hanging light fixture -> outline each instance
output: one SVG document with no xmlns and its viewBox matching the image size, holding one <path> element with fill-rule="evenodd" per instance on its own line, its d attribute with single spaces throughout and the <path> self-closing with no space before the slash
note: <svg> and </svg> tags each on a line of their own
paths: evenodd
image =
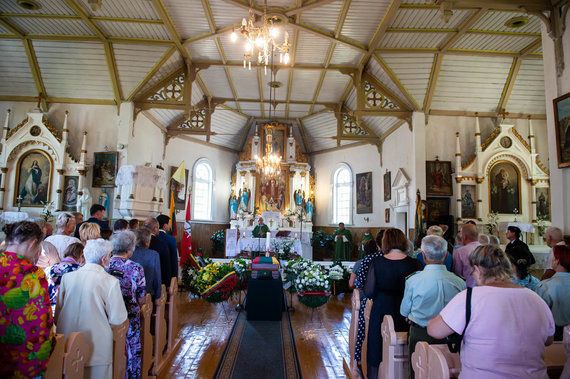
<svg viewBox="0 0 570 379">
<path fill-rule="evenodd" d="M 274 17 L 270 18 L 267 17 L 267 0 L 264 0 L 263 22 L 262 26 L 255 26 L 255 15 L 252 7 L 250 7 L 248 19 L 243 18 L 241 27 L 239 30 L 241 34 L 246 40 L 244 56 L 244 68 L 248 67 L 251 71 L 251 62 L 257 60 L 258 64 L 265 66 L 265 74 L 269 65 L 270 55 L 274 49 L 280 51 L 280 63 L 288 64 L 290 60 L 289 50 L 291 45 L 288 32 L 285 32 L 283 44 L 275 42 L 279 34 L 278 28 L 275 24 L 278 19 Z M 237 41 L 237 32 L 233 30 L 231 36 L 232 43 Z"/>
<path fill-rule="evenodd" d="M 276 85 L 270 85 L 270 96 L 269 121 L 265 126 L 265 149 L 263 157 L 255 156 L 256 164 L 258 172 L 262 173 L 269 178 L 274 178 L 280 174 L 280 165 L 282 157 L 273 152 L 273 130 L 276 125 L 277 127 L 277 122 L 272 122 L 272 116 L 271 109 L 273 105 L 273 99 L 275 96 L 275 91 L 278 86 Z M 273 58 L 273 46 L 270 51 L 272 83 L 277 83 L 275 80 L 275 74 Z"/>
</svg>

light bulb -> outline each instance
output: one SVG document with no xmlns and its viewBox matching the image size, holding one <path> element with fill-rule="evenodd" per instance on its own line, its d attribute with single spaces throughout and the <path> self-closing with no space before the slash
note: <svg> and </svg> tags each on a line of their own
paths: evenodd
<svg viewBox="0 0 570 379">
<path fill-rule="evenodd" d="M 290 58 L 289 53 L 285 53 L 284 58 L 284 62 L 285 64 L 289 64 L 290 60 Z"/>
<path fill-rule="evenodd" d="M 252 44 L 249 42 L 247 42 L 245 46 L 245 48 L 246 52 L 250 52 L 252 48 Z"/>
<path fill-rule="evenodd" d="M 231 40 L 232 42 L 236 42 L 237 38 L 237 33 L 236 35 L 235 31 L 232 31 L 231 36 Z"/>
<path fill-rule="evenodd" d="M 256 46 L 258 47 L 262 47 L 263 45 L 263 41 L 261 37 L 258 37 L 255 42 Z"/>
<path fill-rule="evenodd" d="M 287 42 L 289 39 L 289 33 L 286 31 L 284 35 L 285 42 Z"/>
<path fill-rule="evenodd" d="M 247 26 L 247 21 L 244 17 L 242 20 L 242 26 L 245 27 Z"/>
<path fill-rule="evenodd" d="M 275 38 L 277 37 L 279 33 L 278 28 L 274 27 L 272 27 L 270 33 L 271 37 Z"/>
</svg>

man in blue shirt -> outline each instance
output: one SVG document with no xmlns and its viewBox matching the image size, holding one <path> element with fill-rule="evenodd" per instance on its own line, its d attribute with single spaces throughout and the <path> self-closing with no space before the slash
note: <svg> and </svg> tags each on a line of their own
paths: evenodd
<svg viewBox="0 0 570 379">
<path fill-rule="evenodd" d="M 90 213 L 91 217 L 87 220 L 83 222 L 76 225 L 74 236 L 77 238 L 80 238 L 79 233 L 79 229 L 82 224 L 86 222 L 89 223 L 95 223 L 99 225 L 101 231 L 108 230 L 110 229 L 108 224 L 106 222 L 102 221 L 105 214 L 105 207 L 99 204 L 93 204 L 90 209 Z"/>
<path fill-rule="evenodd" d="M 400 312 L 408 321 L 411 325 L 408 337 L 409 361 L 409 369 L 410 377 L 413 378 L 413 371 L 411 367 L 411 358 L 417 343 L 423 340 L 431 344 L 445 343 L 445 340 L 437 340 L 428 335 L 426 327 L 430 319 L 438 315 L 448 302 L 457 294 L 466 288 L 465 280 L 455 274 L 448 271 L 443 263 L 447 253 L 447 242 L 441 237 L 434 235 L 430 235 L 423 238 L 421 244 L 421 250 L 426 265 L 423 270 L 413 274 L 406 280 L 404 296 L 401 303 Z"/>
<path fill-rule="evenodd" d="M 159 233 L 157 236 L 158 239 L 164 242 L 168 245 L 170 256 L 170 262 L 171 270 L 175 270 L 171 274 L 176 277 L 178 276 L 178 252 L 176 238 L 168 233 L 170 230 L 170 217 L 166 215 L 162 214 L 156 217 L 159 224 Z"/>
</svg>

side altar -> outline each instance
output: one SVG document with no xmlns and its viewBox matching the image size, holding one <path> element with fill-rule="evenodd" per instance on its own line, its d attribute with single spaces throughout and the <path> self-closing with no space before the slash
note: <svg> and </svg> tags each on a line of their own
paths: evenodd
<svg viewBox="0 0 570 379">
<path fill-rule="evenodd" d="M 230 208 L 230 228 L 226 234 L 226 256 L 233 256 L 244 250 L 250 250 L 242 247 L 256 244 L 243 242 L 240 246 L 239 239 L 251 238 L 251 232 L 261 217 L 270 230 L 272 239 L 298 240 L 297 248 L 301 250 L 296 252 L 306 258 L 312 258 L 311 238 L 314 201 L 314 180 L 310 172 L 311 167 L 308 162 L 308 157 L 303 153 L 298 140 L 293 134 L 292 126 L 275 122 L 256 126 L 256 132 L 248 141 L 244 150 L 239 156 L 235 171 L 232 176 L 232 192 L 229 204 Z M 277 232 L 284 237 L 276 237 Z"/>
</svg>

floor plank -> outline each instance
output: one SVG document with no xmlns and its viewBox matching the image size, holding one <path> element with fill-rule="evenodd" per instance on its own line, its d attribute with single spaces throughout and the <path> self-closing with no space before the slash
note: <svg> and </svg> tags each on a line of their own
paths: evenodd
<svg viewBox="0 0 570 379">
<path fill-rule="evenodd" d="M 343 358 L 348 357 L 348 334 L 350 323 L 350 294 L 342 294 L 337 296 L 332 296 L 327 304 L 315 310 L 310 309 L 298 302 L 297 297 L 293 295 L 293 306 L 295 311 L 290 313 L 303 377 L 308 378 L 345 378 L 343 367 Z M 165 378 L 211 378 L 221 357 L 237 314 L 234 308 L 238 298 L 224 304 L 211 304 L 199 298 L 191 297 L 188 293 L 182 292 L 180 297 L 179 316 L 180 335 L 182 343 L 170 369 L 161 376 Z M 292 299 L 288 295 L 286 300 Z"/>
</svg>

